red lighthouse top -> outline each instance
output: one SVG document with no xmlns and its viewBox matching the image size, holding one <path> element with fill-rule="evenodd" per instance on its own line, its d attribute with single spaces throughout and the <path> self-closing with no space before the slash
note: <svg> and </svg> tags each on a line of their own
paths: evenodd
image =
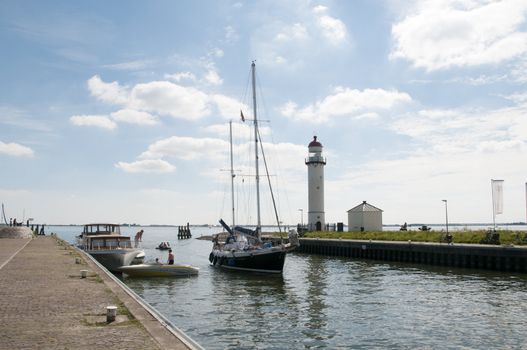
<svg viewBox="0 0 527 350">
<path fill-rule="evenodd" d="M 317 141 L 317 136 L 314 136 L 312 141 L 309 143 L 308 147 L 323 147 L 321 143 Z"/>
</svg>

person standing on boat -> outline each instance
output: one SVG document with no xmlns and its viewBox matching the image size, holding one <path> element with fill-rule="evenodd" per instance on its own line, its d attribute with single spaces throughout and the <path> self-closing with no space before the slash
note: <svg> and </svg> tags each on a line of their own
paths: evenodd
<svg viewBox="0 0 527 350">
<path fill-rule="evenodd" d="M 142 240 L 142 236 L 144 232 L 145 231 L 141 229 L 141 230 L 137 232 L 134 238 L 134 242 L 136 249 L 138 246 L 138 242 L 141 242 Z"/>
<path fill-rule="evenodd" d="M 171 248 L 170 250 L 169 248 L 168 253 L 168 263 L 169 265 L 173 265 L 174 263 L 174 255 Z"/>
</svg>

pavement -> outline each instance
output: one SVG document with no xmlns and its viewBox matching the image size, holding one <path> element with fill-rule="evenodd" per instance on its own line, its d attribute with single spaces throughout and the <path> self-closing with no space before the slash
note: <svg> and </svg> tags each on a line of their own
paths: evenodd
<svg viewBox="0 0 527 350">
<path fill-rule="evenodd" d="M 130 296 L 100 268 L 87 257 L 81 254 L 63 241 L 49 236 L 39 236 L 31 239 L 23 238 L 0 238 L 0 349 L 91 349 L 95 348 L 120 349 L 187 349 L 191 348 Z M 116 321 L 110 323 L 106 322 L 106 306 L 118 306 Z M 81 278 L 80 270 L 88 270 L 87 278 Z"/>
</svg>

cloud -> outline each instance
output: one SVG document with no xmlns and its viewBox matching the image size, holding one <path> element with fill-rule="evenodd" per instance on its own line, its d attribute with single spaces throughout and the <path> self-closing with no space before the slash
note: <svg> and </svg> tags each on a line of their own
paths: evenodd
<svg viewBox="0 0 527 350">
<path fill-rule="evenodd" d="M 338 45 L 346 41 L 348 35 L 346 25 L 340 20 L 331 16 L 327 15 L 328 8 L 320 5 L 313 8 L 313 12 L 316 17 L 317 24 L 321 30 L 323 35 L 330 43 L 334 45 Z"/>
<path fill-rule="evenodd" d="M 233 43 L 239 40 L 239 36 L 235 29 L 231 26 L 227 26 L 224 30 L 225 30 L 225 41 L 228 43 Z"/>
<path fill-rule="evenodd" d="M 103 82 L 99 76 L 95 75 L 88 80 L 87 84 L 91 94 L 98 99 L 102 101 L 114 104 L 126 104 L 128 101 L 128 93 L 126 88 L 121 86 L 116 81 L 109 83 Z"/>
<path fill-rule="evenodd" d="M 47 132 L 51 132 L 52 130 L 48 125 L 40 120 L 33 117 L 28 116 L 26 111 L 11 107 L 7 106 L 0 106 L 0 124 L 8 125 L 18 127 L 23 129 Z"/>
<path fill-rule="evenodd" d="M 1 141 L 0 142 L 0 154 L 16 157 L 30 157 L 34 156 L 34 151 L 30 148 L 26 146 L 21 145 L 17 143 L 5 143 Z"/>
<path fill-rule="evenodd" d="M 133 61 L 124 62 L 118 63 L 105 65 L 102 67 L 115 70 L 130 71 L 145 69 L 146 68 L 152 64 L 152 62 L 148 60 L 137 60 Z"/>
<path fill-rule="evenodd" d="M 207 82 L 212 85 L 220 85 L 224 82 L 223 81 L 215 69 L 212 68 L 208 70 L 204 78 L 206 82 Z"/>
<path fill-rule="evenodd" d="M 271 21 L 267 21 L 256 28 L 252 38 L 254 54 L 258 59 L 259 64 L 274 66 L 280 65 L 283 69 L 296 70 L 302 69 L 307 61 L 326 59 L 328 54 L 333 54 L 343 55 L 344 51 L 350 49 L 351 38 L 345 23 L 338 18 L 330 15 L 330 8 L 323 6 L 312 6 L 309 2 L 295 3 L 293 4 L 283 4 L 284 9 L 280 13 L 293 13 L 294 15 L 284 16 L 278 15 Z"/>
<path fill-rule="evenodd" d="M 227 119 L 236 119 L 241 118 L 240 114 L 240 110 L 248 111 L 250 107 L 233 98 L 223 95 L 219 94 L 211 95 L 211 101 L 214 102 L 221 116 Z"/>
<path fill-rule="evenodd" d="M 306 121 L 314 123 L 321 123 L 327 121 L 330 117 L 347 116 L 351 116 L 357 114 L 367 115 L 372 116 L 372 111 L 388 110 L 402 104 L 407 104 L 412 102 L 412 98 L 406 93 L 395 90 L 371 89 L 359 90 L 339 87 L 335 89 L 334 94 L 330 95 L 319 101 L 299 109 L 296 103 L 290 101 L 281 107 L 281 113 L 285 116 L 297 121 Z"/>
<path fill-rule="evenodd" d="M 207 94 L 195 88 L 182 86 L 166 81 L 154 81 L 149 83 L 137 84 L 132 88 L 129 106 L 135 109 L 158 113 L 162 115 L 169 115 L 175 118 L 191 120 L 196 120 L 201 118 L 210 114 L 209 98 Z"/>
<path fill-rule="evenodd" d="M 394 42 L 394 47 L 390 55 L 392 59 L 402 58 L 411 61 L 415 67 L 423 68 L 430 71 L 459 67 L 467 67 L 488 64 L 496 64 L 527 54 L 527 32 L 522 31 L 526 24 L 527 2 L 519 0 L 501 1 L 460 1 L 448 0 L 434 1 L 419 2 L 414 12 L 392 27 L 392 35 Z"/>
<path fill-rule="evenodd" d="M 527 150 L 527 120 L 525 116 L 527 112 L 527 106 L 517 106 L 488 111 L 474 110 L 424 110 L 398 117 L 389 128 L 400 134 L 408 136 L 419 142 L 429 153 L 453 154 L 466 153 L 477 154 L 521 150 Z"/>
<path fill-rule="evenodd" d="M 148 125 L 155 125 L 159 123 L 159 119 L 157 117 L 150 114 L 146 112 L 139 111 L 131 109 L 123 109 L 116 112 L 110 114 L 113 120 L 120 122 L 131 123 L 129 124 Z"/>
<path fill-rule="evenodd" d="M 202 158 L 213 158 L 227 150 L 228 150 L 228 144 L 225 140 L 210 138 L 198 138 L 173 136 L 168 138 L 158 141 L 149 146 L 147 150 L 140 155 L 140 158 L 145 159 L 172 157 L 187 160 L 192 160 Z"/>
<path fill-rule="evenodd" d="M 77 126 L 93 126 L 104 129 L 109 130 L 113 130 L 117 128 L 117 124 L 109 118 L 105 116 L 97 115 L 81 115 L 75 116 L 70 117 L 70 122 Z"/>
<path fill-rule="evenodd" d="M 135 173 L 165 173 L 174 172 L 177 168 L 165 160 L 157 159 L 145 159 L 129 163 L 125 162 L 119 162 L 115 164 L 115 167 L 120 169 L 126 172 Z"/>
<path fill-rule="evenodd" d="M 178 72 L 180 73 L 170 74 L 165 74 L 164 77 L 165 79 L 172 80 L 178 82 L 185 80 L 188 80 L 194 82 L 196 81 L 196 79 L 195 75 L 189 72 Z"/>
</svg>

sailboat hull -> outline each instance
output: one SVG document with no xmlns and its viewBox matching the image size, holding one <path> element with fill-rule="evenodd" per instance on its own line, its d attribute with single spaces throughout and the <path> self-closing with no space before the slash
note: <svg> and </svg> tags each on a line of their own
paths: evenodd
<svg viewBox="0 0 527 350">
<path fill-rule="evenodd" d="M 282 273 L 284 264 L 285 262 L 286 250 L 282 249 L 272 248 L 253 251 L 231 251 L 213 250 L 210 255 L 209 259 L 212 264 L 226 269 L 247 271 L 269 273 Z"/>
</svg>

